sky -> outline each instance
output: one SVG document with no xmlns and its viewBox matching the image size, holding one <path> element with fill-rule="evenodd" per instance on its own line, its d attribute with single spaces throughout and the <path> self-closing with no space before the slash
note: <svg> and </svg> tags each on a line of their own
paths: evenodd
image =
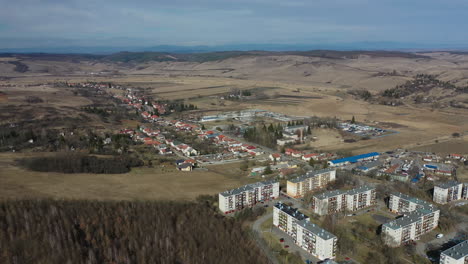
<svg viewBox="0 0 468 264">
<path fill-rule="evenodd" d="M 0 0 L 0 48 L 24 48 L 48 46 L 133 46 L 180 45 L 184 46 L 201 45 L 252 44 L 329 44 L 363 42 L 379 42 L 410 43 L 426 47 L 443 45 L 468 48 L 468 0 L 270 0 L 136 0 L 132 1 L 118 0 Z"/>
</svg>

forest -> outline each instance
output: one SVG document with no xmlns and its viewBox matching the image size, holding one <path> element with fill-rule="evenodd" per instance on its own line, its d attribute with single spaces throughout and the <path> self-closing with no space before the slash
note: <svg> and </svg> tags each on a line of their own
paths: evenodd
<svg viewBox="0 0 468 264">
<path fill-rule="evenodd" d="M 144 165 L 142 161 L 133 157 L 125 156 L 117 156 L 110 158 L 105 157 L 105 158 L 80 154 L 71 154 L 67 153 L 53 156 L 40 157 L 26 158 L 19 161 L 20 164 L 28 169 L 35 171 L 46 172 L 77 173 L 115 174 L 120 173 L 126 173 L 130 171 L 132 167 L 136 167 Z"/>
<path fill-rule="evenodd" d="M 24 200 L 20 201 L 0 201 L 0 263 L 25 264 L 31 263 L 45 264 L 144 263 L 176 264 L 189 263 L 195 264 L 224 263 L 254 263 L 259 264 L 268 263 L 267 257 L 263 255 L 242 224 L 242 220 L 235 218 L 227 218 L 217 214 L 213 206 L 203 201 L 192 202 L 134 201 L 129 202 L 56 200 Z"/>
</svg>

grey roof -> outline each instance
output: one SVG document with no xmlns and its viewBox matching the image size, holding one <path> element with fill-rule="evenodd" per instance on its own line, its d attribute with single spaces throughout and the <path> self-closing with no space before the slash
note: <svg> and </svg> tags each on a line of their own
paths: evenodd
<svg viewBox="0 0 468 264">
<path fill-rule="evenodd" d="M 278 182 L 274 180 L 267 180 L 269 181 L 258 182 L 250 184 L 245 185 L 235 189 L 228 190 L 219 194 L 226 197 L 228 196 L 235 195 L 239 194 L 243 192 L 252 190 L 255 188 L 260 187 L 266 185 L 272 184 Z"/>
<path fill-rule="evenodd" d="M 430 203 L 426 201 L 415 198 L 405 194 L 399 192 L 395 192 L 395 193 L 390 194 L 393 195 L 405 200 L 409 201 L 413 203 L 415 203 L 423 207 L 424 208 L 433 208 L 433 205 Z"/>
<path fill-rule="evenodd" d="M 388 227 L 392 229 L 398 229 L 412 224 L 416 222 L 420 221 L 423 216 L 424 216 L 435 212 L 439 210 L 433 207 L 431 208 L 425 208 L 421 209 L 408 213 L 407 213 L 401 217 L 386 223 L 382 226 Z"/>
<path fill-rule="evenodd" d="M 454 259 L 458 260 L 467 256 L 468 256 L 468 240 L 466 240 L 462 242 L 442 252 L 441 254 L 448 256 Z"/>
<path fill-rule="evenodd" d="M 299 221 L 302 220 L 309 218 L 308 216 L 302 213 L 297 209 L 287 205 L 280 202 L 279 202 L 274 205 L 274 206 L 285 213 L 293 217 Z"/>
<path fill-rule="evenodd" d="M 314 195 L 314 197 L 321 200 L 326 199 L 340 195 L 347 193 L 347 191 L 343 190 L 335 190 L 326 192 L 316 195 Z"/>
<path fill-rule="evenodd" d="M 462 184 L 456 181 L 448 181 L 446 182 L 440 183 L 435 186 L 445 189 L 446 189 L 457 186 L 457 185 Z"/>
<path fill-rule="evenodd" d="M 331 168 L 326 168 L 328 169 L 324 169 L 315 171 L 310 171 L 303 175 L 293 179 L 289 180 L 291 182 L 296 183 L 301 182 L 309 178 L 315 177 L 316 176 L 320 174 L 326 173 L 331 171 L 335 171 L 337 169 Z"/>
<path fill-rule="evenodd" d="M 361 186 L 357 188 L 350 190 L 346 193 L 349 195 L 353 195 L 369 191 L 370 190 L 376 189 L 375 188 L 370 186 L 364 185 L 362 186 Z"/>
<path fill-rule="evenodd" d="M 334 235 L 318 226 L 319 225 L 314 224 L 307 220 L 301 220 L 303 221 L 299 221 L 296 223 L 314 234 L 325 240 L 333 239 L 334 238 L 338 238 Z"/>
</svg>

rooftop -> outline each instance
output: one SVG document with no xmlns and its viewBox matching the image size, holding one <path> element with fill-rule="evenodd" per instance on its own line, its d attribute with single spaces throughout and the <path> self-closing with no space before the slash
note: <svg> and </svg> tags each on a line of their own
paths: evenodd
<svg viewBox="0 0 468 264">
<path fill-rule="evenodd" d="M 338 159 L 330 161 L 331 163 L 336 164 L 347 162 L 354 163 L 360 160 L 361 159 L 368 158 L 376 156 L 380 155 L 379 154 L 378 152 L 370 152 L 372 153 L 368 153 L 354 156 L 350 157 L 342 158 L 343 159 Z"/>
<path fill-rule="evenodd" d="M 442 252 L 441 254 L 448 256 L 454 259 L 458 260 L 467 256 L 468 256 L 468 240 L 466 240 L 462 242 Z"/>
<path fill-rule="evenodd" d="M 301 182 L 309 178 L 311 178 L 321 174 L 326 173 L 337 170 L 333 168 L 327 168 L 329 169 L 325 169 L 314 171 L 310 171 L 303 175 L 293 179 L 289 180 L 291 182 L 296 183 Z"/>
<path fill-rule="evenodd" d="M 314 196 L 316 198 L 321 200 L 326 199 L 340 195 L 347 193 L 347 191 L 343 190 L 332 190 L 334 191 L 330 191 L 319 194 Z"/>
<path fill-rule="evenodd" d="M 395 193 L 390 194 L 393 195 L 405 200 L 410 201 L 410 202 L 415 203 L 425 208 L 428 207 L 432 208 L 433 206 L 432 204 L 426 201 L 421 200 L 416 198 L 399 192 L 395 192 Z"/>
<path fill-rule="evenodd" d="M 446 182 L 440 183 L 436 185 L 437 187 L 441 188 L 446 189 L 457 186 L 457 185 L 462 184 L 456 181 L 448 181 Z"/>
<path fill-rule="evenodd" d="M 319 225 L 314 224 L 307 220 L 302 220 L 297 222 L 297 225 L 299 225 L 316 235 L 325 240 L 333 239 L 334 238 L 338 238 L 334 235 L 318 226 Z"/>
<path fill-rule="evenodd" d="M 365 186 L 361 186 L 348 191 L 347 192 L 348 195 L 353 195 L 369 191 L 375 189 L 375 188 L 370 186 L 364 185 Z"/>
<path fill-rule="evenodd" d="M 294 208 L 285 204 L 279 202 L 274 205 L 274 206 L 280 210 L 293 217 L 299 221 L 309 218 L 309 217 L 300 212 L 297 208 Z"/>
<path fill-rule="evenodd" d="M 235 189 L 228 190 L 224 192 L 220 193 L 222 195 L 226 197 L 228 196 L 235 195 L 239 194 L 243 192 L 252 190 L 255 188 L 276 183 L 276 181 L 274 180 L 267 180 L 269 181 L 258 182 L 250 184 L 245 185 Z"/>
<path fill-rule="evenodd" d="M 388 227 L 392 229 L 398 229 L 407 226 L 416 222 L 421 221 L 421 217 L 435 212 L 439 210 L 434 207 L 427 207 L 408 213 L 407 213 L 401 217 L 386 223 L 382 226 Z"/>
</svg>

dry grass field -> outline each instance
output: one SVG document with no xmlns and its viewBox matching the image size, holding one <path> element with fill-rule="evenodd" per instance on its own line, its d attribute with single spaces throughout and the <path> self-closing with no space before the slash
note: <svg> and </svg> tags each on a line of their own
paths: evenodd
<svg viewBox="0 0 468 264">
<path fill-rule="evenodd" d="M 43 84 L 58 81 L 81 82 L 91 81 L 102 82 L 112 82 L 132 87 L 141 87 L 154 97 L 168 100 L 181 99 L 198 106 L 200 114 L 247 109 L 262 109 L 297 116 L 335 117 L 349 121 L 354 115 L 357 121 L 383 128 L 397 130 L 398 134 L 352 143 L 344 143 L 338 133 L 322 130 L 313 131 L 319 139 L 310 146 L 327 151 L 347 150 L 357 154 L 373 151 L 384 151 L 401 148 L 447 153 L 451 152 L 468 153 L 467 136 L 458 139 L 451 136 L 454 131 L 465 135 L 468 131 L 468 110 L 455 108 L 434 109 L 408 104 L 396 107 L 374 104 L 355 99 L 347 92 L 351 89 L 367 89 L 373 94 L 403 83 L 419 73 L 433 74 L 442 80 L 461 85 L 468 85 L 468 56 L 445 53 L 427 53 L 428 58 L 390 58 L 362 56 L 352 59 L 334 59 L 294 56 L 246 56 L 206 62 L 148 62 L 136 64 L 85 61 L 62 61 L 16 58 L 1 58 L 0 63 L 0 92 L 6 94 L 0 102 L 1 122 L 17 122 L 23 120 L 38 120 L 42 118 L 60 118 L 77 116 L 79 107 L 91 104 L 95 99 L 74 95 L 71 90 L 54 88 Z M 248 179 L 241 177 L 238 164 L 211 167 L 208 171 L 180 172 L 167 168 L 138 168 L 127 174 L 107 175 L 42 173 L 27 171 L 16 166 L 13 160 L 27 154 L 15 153 L 2 153 L 0 157 L 0 198 L 16 198 L 32 196 L 63 198 L 120 199 L 192 199 L 201 194 L 212 194 L 247 183 Z M 249 89 L 260 90 L 266 95 L 266 99 L 241 101 L 220 100 L 217 96 L 228 92 L 233 88 L 244 90 Z M 12 62 L 17 60 L 29 66 L 28 72 L 15 72 Z M 27 96 L 36 96 L 42 99 L 41 103 L 30 104 L 25 101 Z M 83 125 L 110 126 L 95 118 Z M 122 127 L 136 127 L 135 120 L 123 120 Z M 397 75 L 386 74 L 395 70 Z M 468 177 L 463 171 L 463 177 Z"/>
<path fill-rule="evenodd" d="M 215 167 L 206 171 L 181 172 L 172 167 L 143 168 L 134 168 L 130 173 L 122 174 L 77 174 L 47 173 L 30 171 L 17 166 L 14 160 L 20 158 L 39 154 L 1 153 L 0 158 L 0 199 L 16 199 L 37 197 L 48 198 L 57 198 L 111 200 L 146 200 L 150 199 L 185 200 L 193 199 L 202 194 L 215 194 L 228 189 L 237 187 L 247 183 L 247 179 L 235 174 L 223 173 L 224 169 L 229 172 L 239 167 L 239 164 L 231 164 L 223 168 Z"/>
</svg>

